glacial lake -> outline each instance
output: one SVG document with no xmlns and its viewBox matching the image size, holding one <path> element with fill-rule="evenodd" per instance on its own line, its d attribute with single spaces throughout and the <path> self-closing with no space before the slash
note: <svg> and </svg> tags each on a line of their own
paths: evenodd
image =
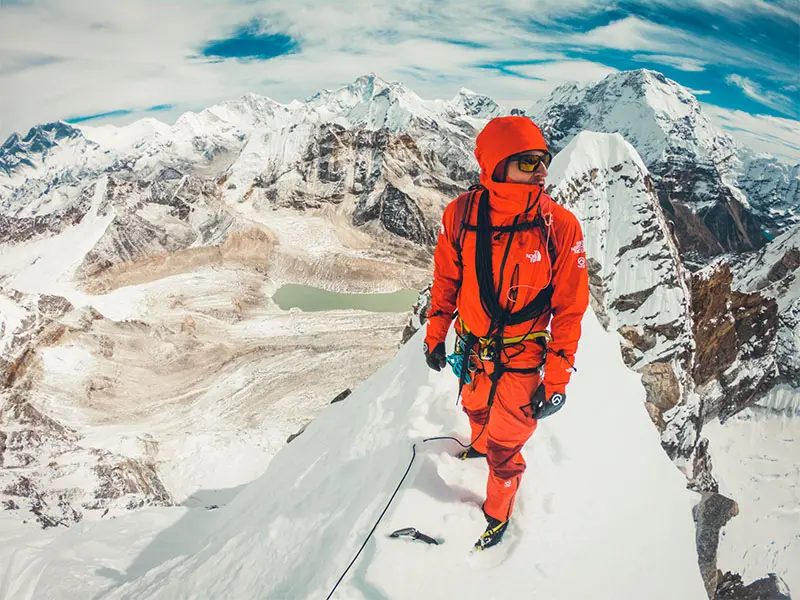
<svg viewBox="0 0 800 600">
<path fill-rule="evenodd" d="M 284 311 L 296 307 L 303 311 L 308 312 L 344 309 L 350 309 L 374 312 L 403 312 L 410 311 L 417 300 L 419 291 L 411 289 L 405 289 L 389 293 L 345 293 L 333 292 L 301 284 L 285 284 L 276 291 L 272 298 L 275 303 Z"/>
</svg>

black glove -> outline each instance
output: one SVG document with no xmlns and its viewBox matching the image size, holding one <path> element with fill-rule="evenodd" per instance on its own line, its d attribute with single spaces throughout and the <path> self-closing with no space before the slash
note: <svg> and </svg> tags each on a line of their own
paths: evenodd
<svg viewBox="0 0 800 600">
<path fill-rule="evenodd" d="M 546 399 L 545 386 L 541 383 L 531 398 L 531 404 L 533 416 L 537 420 L 542 419 L 553 414 L 562 408 L 566 400 L 565 394 L 558 392 L 550 394 Z"/>
<path fill-rule="evenodd" d="M 426 362 L 429 367 L 434 370 L 439 371 L 447 364 L 445 353 L 445 343 L 439 342 L 432 351 L 430 351 L 426 342 L 423 347 L 425 354 Z"/>
</svg>

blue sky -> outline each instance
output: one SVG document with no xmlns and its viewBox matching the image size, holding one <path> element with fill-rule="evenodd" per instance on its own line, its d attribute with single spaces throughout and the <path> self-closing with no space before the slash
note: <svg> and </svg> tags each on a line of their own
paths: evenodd
<svg viewBox="0 0 800 600">
<path fill-rule="evenodd" d="M 403 4 L 381 0 L 326 3 L 319 0 L 295 0 L 290 3 L 227 0 L 209 1 L 132 0 L 121 4 L 101 0 L 3 0 L 0 11 L 0 138 L 47 120 L 63 119 L 85 123 L 124 123 L 149 115 L 169 122 L 181 114 L 253 91 L 283 102 L 305 98 L 322 88 L 340 86 L 367 72 L 403 82 L 425 98 L 450 98 L 463 86 L 506 103 L 529 105 L 566 80 L 594 81 L 613 71 L 645 67 L 658 70 L 690 89 L 733 129 L 753 129 L 760 122 L 769 128 L 795 128 L 800 117 L 800 11 L 799 1 L 729 0 L 666 0 L 601 2 L 586 0 L 487 0 L 483 2 L 406 0 Z"/>
</svg>

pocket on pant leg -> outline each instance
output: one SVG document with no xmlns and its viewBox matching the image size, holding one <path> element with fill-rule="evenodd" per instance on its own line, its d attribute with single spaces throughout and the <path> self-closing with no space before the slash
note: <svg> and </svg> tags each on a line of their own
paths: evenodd
<svg viewBox="0 0 800 600">
<path fill-rule="evenodd" d="M 474 374 L 472 383 L 463 387 L 461 394 L 461 400 L 463 408 L 468 412 L 479 412 L 488 408 L 488 397 L 491 386 L 491 382 L 488 377 L 484 372 L 481 371 Z"/>
</svg>

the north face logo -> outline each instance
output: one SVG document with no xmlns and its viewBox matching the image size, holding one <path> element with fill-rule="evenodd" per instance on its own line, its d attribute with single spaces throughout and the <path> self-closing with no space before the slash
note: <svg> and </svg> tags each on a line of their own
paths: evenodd
<svg viewBox="0 0 800 600">
<path fill-rule="evenodd" d="M 540 262 L 542 259 L 541 251 L 537 250 L 532 253 L 527 253 L 525 256 L 531 263 Z"/>
</svg>

